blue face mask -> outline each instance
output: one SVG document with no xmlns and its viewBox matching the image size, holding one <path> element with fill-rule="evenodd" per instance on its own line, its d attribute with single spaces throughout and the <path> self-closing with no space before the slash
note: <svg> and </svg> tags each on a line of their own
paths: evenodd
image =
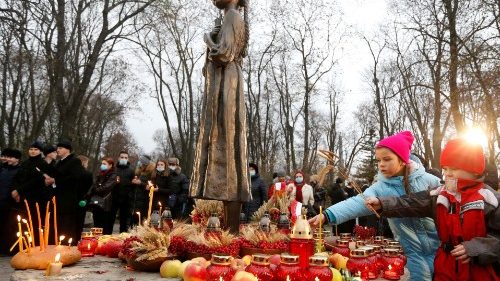
<svg viewBox="0 0 500 281">
<path fill-rule="evenodd" d="M 256 171 L 254 170 L 249 170 L 249 172 L 250 176 L 254 176 L 256 173 Z"/>
<path fill-rule="evenodd" d="M 119 165 L 125 166 L 126 164 L 127 166 L 128 160 L 127 159 L 119 159 Z"/>
<path fill-rule="evenodd" d="M 166 169 L 163 167 L 157 167 L 156 170 L 161 173 L 162 172 Z"/>
<path fill-rule="evenodd" d="M 101 164 L 100 169 L 102 171 L 107 171 L 108 170 L 108 166 L 105 164 Z"/>
<path fill-rule="evenodd" d="M 303 178 L 302 177 L 298 177 L 294 180 L 298 183 L 302 183 L 303 182 Z"/>
</svg>

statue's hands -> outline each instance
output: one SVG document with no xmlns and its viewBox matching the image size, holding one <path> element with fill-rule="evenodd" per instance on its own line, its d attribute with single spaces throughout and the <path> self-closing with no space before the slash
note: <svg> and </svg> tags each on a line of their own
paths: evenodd
<svg viewBox="0 0 500 281">
<path fill-rule="evenodd" d="M 210 50 L 216 47 L 214 46 L 216 45 L 212 38 L 212 37 L 211 33 L 205 33 L 204 36 L 204 41 L 207 45 L 207 46 Z"/>
<path fill-rule="evenodd" d="M 376 210 L 380 210 L 382 207 L 381 203 L 379 199 L 375 197 L 367 197 L 369 198 L 365 199 L 365 204 L 368 209 L 374 208 L 372 209 Z"/>
</svg>

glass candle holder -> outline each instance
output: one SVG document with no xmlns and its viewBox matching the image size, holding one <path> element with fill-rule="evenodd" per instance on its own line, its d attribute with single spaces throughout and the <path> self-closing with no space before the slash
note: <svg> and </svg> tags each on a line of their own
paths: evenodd
<svg viewBox="0 0 500 281">
<path fill-rule="evenodd" d="M 281 261 L 277 268 L 275 272 L 275 281 L 303 281 L 308 279 L 303 276 L 304 275 L 300 265 L 299 264 L 299 255 L 281 254 Z"/>
<path fill-rule="evenodd" d="M 395 271 L 399 273 L 399 275 L 403 275 L 404 273 L 404 262 L 400 255 L 399 251 L 398 249 L 390 248 L 385 248 L 384 251 L 383 257 L 384 261 L 384 268 L 386 269 L 390 266 L 392 271 Z"/>
<path fill-rule="evenodd" d="M 347 268 L 351 273 L 353 275 L 359 274 L 362 279 L 370 279 L 375 279 L 377 276 L 372 275 L 376 270 L 373 265 L 369 262 L 367 251 L 363 249 L 355 249 L 351 250 L 350 257 L 347 263 Z"/>
<path fill-rule="evenodd" d="M 252 260 L 251 264 L 247 266 L 245 271 L 249 272 L 256 276 L 260 281 L 273 281 L 274 277 L 273 271 L 271 270 L 269 261 L 270 255 L 256 254 L 252 256 Z"/>
<path fill-rule="evenodd" d="M 82 232 L 81 237 L 81 239 L 78 243 L 77 247 L 80 252 L 82 257 L 90 257 L 95 255 L 95 251 L 98 245 L 98 241 L 96 237 L 91 233 L 93 232 Z"/>
<path fill-rule="evenodd" d="M 383 278 L 390 280 L 399 280 L 401 275 L 400 275 L 398 271 L 393 269 L 391 265 L 390 265 L 384 270 L 383 274 Z"/>
<path fill-rule="evenodd" d="M 371 244 L 373 245 L 366 245 L 373 248 L 373 255 L 375 258 L 375 263 L 379 272 L 383 270 L 384 268 L 384 262 L 382 254 L 382 246 L 380 245 L 374 244 L 376 245 Z"/>
<path fill-rule="evenodd" d="M 333 277 L 333 274 L 329 267 L 328 260 L 329 259 L 325 256 L 314 255 L 309 258 L 309 265 L 307 277 L 307 280 L 322 281 L 331 281 Z"/>
<path fill-rule="evenodd" d="M 290 253 L 294 254 L 299 256 L 299 263 L 301 267 L 301 268 L 305 270 L 308 266 L 309 262 L 309 257 L 310 257 L 315 254 L 314 253 L 314 249 L 315 245 L 313 239 L 309 239 L 291 238 L 290 242 L 289 243 Z"/>
<path fill-rule="evenodd" d="M 384 243 L 384 236 L 375 236 L 374 239 L 374 244 L 381 245 Z"/>
<path fill-rule="evenodd" d="M 207 281 L 231 281 L 236 271 L 231 267 L 230 261 L 231 257 L 230 255 L 216 254 L 212 254 L 211 263 L 207 268 L 207 273 L 208 277 Z"/>
<path fill-rule="evenodd" d="M 161 229 L 164 231 L 171 231 L 173 228 L 173 219 L 172 214 L 169 208 L 167 206 L 163 212 L 162 211 L 161 218 Z"/>
<path fill-rule="evenodd" d="M 98 238 L 98 237 L 102 236 L 103 232 L 103 228 L 93 227 L 92 229 L 91 227 L 91 232 L 93 236 Z"/>
<path fill-rule="evenodd" d="M 377 262 L 377 257 L 375 256 L 375 252 L 373 247 L 369 246 L 364 246 L 359 249 L 361 249 L 365 250 L 367 254 L 367 258 L 370 266 L 368 268 L 368 279 L 374 279 L 378 278 L 380 270 L 379 271 L 379 266 Z"/>
<path fill-rule="evenodd" d="M 351 240 L 352 236 L 352 234 L 350 233 L 340 233 L 340 240 Z"/>
<path fill-rule="evenodd" d="M 346 257 L 349 257 L 350 255 L 349 242 L 348 240 L 337 240 L 335 245 L 332 250 L 333 253 L 338 253 Z"/>
</svg>

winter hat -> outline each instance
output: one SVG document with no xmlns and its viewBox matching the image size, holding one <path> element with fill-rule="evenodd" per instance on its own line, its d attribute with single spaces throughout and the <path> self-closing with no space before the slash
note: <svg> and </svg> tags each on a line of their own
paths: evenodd
<svg viewBox="0 0 500 281">
<path fill-rule="evenodd" d="M 474 174 L 481 175 L 485 172 L 485 157 L 482 148 L 480 144 L 472 143 L 462 138 L 458 138 L 451 140 L 447 143 L 442 151 L 440 160 L 440 164 L 442 167 L 446 166 L 455 168 L 463 170 Z"/>
<path fill-rule="evenodd" d="M 47 145 L 43 150 L 44 155 L 48 155 L 48 154 L 56 151 L 56 147 L 55 147 L 52 145 Z"/>
<path fill-rule="evenodd" d="M 151 161 L 151 157 L 148 155 L 144 154 L 140 156 L 138 160 L 143 164 L 146 165 L 150 163 Z"/>
<path fill-rule="evenodd" d="M 72 146 L 71 139 L 63 138 L 61 139 L 60 139 L 56 146 L 58 147 L 62 147 L 67 149 L 71 151 L 72 150 Z"/>
<path fill-rule="evenodd" d="M 286 176 L 286 172 L 283 170 L 278 170 L 277 173 L 277 177 L 285 177 Z"/>
<path fill-rule="evenodd" d="M 37 140 L 35 140 L 30 146 L 30 148 L 36 148 L 40 150 L 41 151 L 43 151 L 44 145 L 41 141 Z"/>
<path fill-rule="evenodd" d="M 409 158 L 412 145 L 414 138 L 410 131 L 403 131 L 399 133 L 385 138 L 379 141 L 375 148 L 380 148 L 384 147 L 389 149 L 397 155 L 402 160 L 406 163 L 409 163 Z"/>
<path fill-rule="evenodd" d="M 22 155 L 21 151 L 20 151 L 16 149 L 9 148 L 5 148 L 4 150 L 3 148 L 1 155 L 5 157 L 10 157 L 18 159 L 21 159 Z"/>
<path fill-rule="evenodd" d="M 250 167 L 254 169 L 257 175 L 259 173 L 258 166 L 254 163 L 250 163 L 249 166 Z"/>
</svg>

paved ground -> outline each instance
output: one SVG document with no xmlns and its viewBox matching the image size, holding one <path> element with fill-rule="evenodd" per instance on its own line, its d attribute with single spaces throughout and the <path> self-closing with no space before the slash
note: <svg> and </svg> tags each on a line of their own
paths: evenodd
<svg viewBox="0 0 500 281">
<path fill-rule="evenodd" d="M 15 271 L 11 268 L 10 264 L 10 261 L 11 257 L 0 257 L 0 281 L 9 281 L 11 274 Z"/>
</svg>

